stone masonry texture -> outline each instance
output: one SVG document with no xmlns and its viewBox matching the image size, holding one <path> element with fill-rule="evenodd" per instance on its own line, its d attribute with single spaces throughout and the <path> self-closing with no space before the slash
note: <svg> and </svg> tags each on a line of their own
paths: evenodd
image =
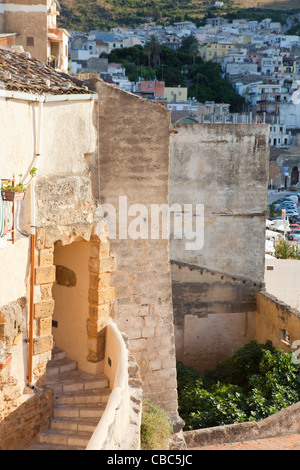
<svg viewBox="0 0 300 470">
<path fill-rule="evenodd" d="M 150 236 L 144 239 L 119 238 L 119 224 L 117 224 L 117 237 L 110 239 L 111 254 L 116 264 L 116 269 L 110 283 L 115 289 L 114 318 L 118 326 L 129 338 L 129 348 L 135 356 L 140 368 L 144 395 L 164 407 L 170 416 L 177 417 L 177 389 L 171 282 L 169 259 L 169 241 L 164 239 L 151 240 Z M 170 117 L 165 108 L 122 91 L 101 81 L 96 81 L 94 86 L 99 95 L 99 149 L 101 173 L 101 203 L 110 204 L 116 208 L 118 218 L 121 210 L 119 206 L 120 197 L 127 197 L 128 210 L 135 204 L 143 204 L 147 209 L 149 218 L 144 222 L 150 224 L 150 204 L 168 204 L 169 150 Z M 128 225 L 134 219 L 128 215 Z"/>
</svg>

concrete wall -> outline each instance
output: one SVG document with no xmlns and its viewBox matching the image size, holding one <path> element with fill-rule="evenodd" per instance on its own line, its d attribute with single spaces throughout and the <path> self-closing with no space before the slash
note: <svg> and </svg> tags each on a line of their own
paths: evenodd
<svg viewBox="0 0 300 470">
<path fill-rule="evenodd" d="M 232 356 L 237 349 L 243 346 L 255 337 L 256 326 L 256 293 L 259 286 L 248 280 L 216 272 L 177 262 L 172 262 L 172 274 L 174 317 L 177 359 L 201 372 L 214 369 L 216 365 L 228 357 Z"/>
<path fill-rule="evenodd" d="M 188 449 L 194 449 L 198 447 L 211 446 L 231 443 L 265 439 L 273 437 L 281 437 L 287 435 L 299 434 L 299 422 L 300 406 L 299 402 L 278 412 L 259 422 L 247 422 L 221 426 L 184 432 L 184 435 Z"/>
<path fill-rule="evenodd" d="M 170 196 L 170 207 L 179 205 L 186 214 L 185 204 L 192 205 L 193 230 L 196 235 L 190 248 L 184 231 L 181 239 L 171 235 L 170 249 L 172 264 L 172 276 L 177 358 L 201 371 L 212 368 L 255 336 L 255 293 L 262 285 L 264 277 L 265 227 L 269 157 L 268 142 L 269 126 L 263 125 L 176 124 L 171 139 Z M 197 218 L 197 205 L 204 207 L 204 217 Z M 171 221 L 171 230 L 176 220 L 181 221 L 179 209 Z M 191 222 L 191 217 L 182 218 L 184 224 Z"/>
<path fill-rule="evenodd" d="M 267 292 L 288 305 L 294 309 L 300 310 L 300 288 L 299 284 L 300 272 L 300 263 L 296 260 L 275 259 L 266 259 L 265 280 L 265 287 Z"/>
<path fill-rule="evenodd" d="M 34 248 L 33 351 L 33 384 L 43 388 L 46 382 L 45 376 L 46 366 L 50 358 L 53 343 L 52 324 L 54 305 L 52 290 L 57 275 L 53 257 L 55 244 L 64 245 L 66 257 L 73 262 L 79 284 L 85 292 L 80 301 L 85 300 L 85 305 L 78 309 L 75 323 L 71 312 L 58 318 L 60 322 L 69 321 L 64 327 L 65 333 L 74 332 L 80 337 L 76 345 L 68 345 L 71 352 L 77 347 L 77 358 L 81 365 L 87 364 L 87 355 L 95 372 L 103 360 L 105 339 L 98 329 L 103 329 L 110 315 L 113 290 L 109 288 L 109 270 L 113 268 L 109 255 L 109 246 L 106 242 L 107 231 L 101 213 L 97 211 L 97 202 L 94 196 L 89 168 L 95 164 L 96 146 L 96 128 L 93 122 L 94 100 L 88 100 L 86 95 L 80 100 L 72 101 L 72 95 L 66 101 L 41 103 L 32 101 L 29 95 L 24 94 L 24 100 L 0 99 L 1 152 L 0 171 L 1 178 L 11 178 L 22 173 L 22 179 L 28 180 L 27 175 L 32 166 L 38 166 L 38 171 L 35 180 L 36 208 L 36 244 Z M 47 427 L 51 411 L 51 399 L 49 395 L 34 399 L 33 412 L 30 406 L 32 395 L 28 391 L 29 351 L 28 347 L 29 325 L 30 227 L 32 223 L 31 212 L 31 185 L 24 199 L 16 208 L 16 234 L 14 246 L 9 242 L 0 251 L 0 259 L 2 266 L 0 308 L 1 337 L 9 348 L 11 360 L 0 371 L 0 402 L 1 434 L 5 429 L 6 437 L 10 435 L 10 448 L 24 448 L 43 427 Z M 71 243 L 76 241 L 89 248 L 82 254 L 81 250 L 75 250 Z M 11 415 L 21 424 L 17 434 L 11 421 Z M 87 279 L 82 280 L 80 263 L 85 263 Z M 70 303 L 70 297 L 63 295 L 63 300 L 58 307 Z M 23 428 L 28 425 L 32 427 L 32 433 L 26 433 Z M 41 154 L 38 165 L 35 157 L 37 153 Z M 66 262 L 61 254 L 59 262 Z M 22 299 L 22 313 L 18 307 Z M 18 443 L 13 439 L 13 435 L 18 436 Z M 30 415 L 26 420 L 26 408 Z"/>
<path fill-rule="evenodd" d="M 43 105 L 41 133 L 41 156 L 35 184 L 40 192 L 37 205 L 37 223 L 41 226 L 62 225 L 68 223 L 73 213 L 73 223 L 89 224 L 88 215 L 92 207 L 92 198 L 88 164 L 84 155 L 90 155 L 96 144 L 96 134 L 91 122 L 94 102 L 74 102 L 48 103 Z M 40 104 L 27 100 L 0 99 L 1 152 L 0 167 L 1 178 L 12 178 L 14 174 L 18 182 L 19 174 L 23 175 L 22 179 L 29 180 L 27 175 L 32 166 L 36 164 L 34 157 L 38 150 L 40 123 Z M 23 202 L 16 205 L 16 225 L 22 232 L 16 230 L 16 238 L 14 246 L 9 241 L 6 247 L 0 250 L 0 261 L 5 270 L 1 270 L 0 280 L 1 284 L 0 305 L 3 306 L 22 297 L 27 297 L 29 292 L 29 282 L 30 238 L 25 235 L 30 233 L 31 218 L 30 185 Z M 12 370 L 22 389 L 27 381 L 27 366 L 28 346 L 21 340 L 13 349 Z M 74 180 L 69 180 L 69 203 L 66 199 L 64 207 L 60 213 L 58 209 L 60 199 L 55 200 L 53 189 L 55 185 L 50 183 L 48 178 L 54 177 L 56 184 L 63 181 L 59 188 L 62 192 L 66 181 L 65 176 L 59 181 L 58 176 L 69 174 L 80 175 Z M 86 193 L 80 192 L 80 187 L 86 188 Z M 79 138 L 74 140 L 74 129 Z M 75 199 L 70 207 L 70 197 Z M 28 332 L 23 332 L 23 340 Z M 57 238 L 61 237 L 60 230 Z M 89 207 L 84 205 L 89 202 Z"/>
<path fill-rule="evenodd" d="M 110 386 L 112 390 L 107 406 L 99 424 L 93 434 L 88 445 L 87 450 L 111 450 L 115 449 L 126 450 L 140 450 L 140 427 L 142 407 L 142 383 L 140 379 L 139 368 L 133 356 L 129 352 L 125 343 L 126 339 L 122 336 L 114 322 L 110 321 L 106 328 L 107 341 L 106 339 L 105 364 L 104 371 L 110 382 Z"/>
<path fill-rule="evenodd" d="M 140 223 L 146 227 L 150 222 L 150 204 L 168 204 L 169 150 L 170 117 L 168 111 L 159 105 L 122 91 L 101 81 L 96 81 L 94 85 L 99 95 L 99 123 L 101 195 L 101 202 L 112 205 L 116 210 L 118 223 L 119 215 L 128 215 L 128 225 L 122 226 L 117 223 L 116 237 L 110 238 L 111 252 L 116 264 L 116 271 L 112 278 L 112 284 L 115 288 L 114 319 L 120 330 L 129 336 L 129 349 L 134 355 L 140 367 L 144 394 L 163 406 L 172 416 L 177 414 L 177 390 L 171 283 L 169 260 L 169 240 L 160 238 L 151 240 L 149 232 L 143 239 L 132 239 L 127 227 L 140 215 L 129 212 L 134 209 L 133 204 L 142 204 L 147 211 Z M 119 206 L 121 195 L 126 198 L 127 208 Z M 123 235 L 119 232 L 120 227 L 126 230 Z"/>
<path fill-rule="evenodd" d="M 93 120 L 94 99 L 84 101 L 77 101 L 48 102 L 43 104 L 42 125 L 42 142 L 41 155 L 38 176 L 63 175 L 89 175 L 89 168 L 86 158 L 96 150 L 96 129 L 93 125 Z M 1 130 L 1 150 L 0 173 L 2 178 L 10 178 L 21 173 L 25 176 L 31 165 L 37 148 L 40 116 L 39 103 L 34 102 L 0 98 L 0 104 L 1 114 L 0 118 Z"/>
<path fill-rule="evenodd" d="M 299 348 L 300 334 L 300 314 L 298 310 L 292 308 L 267 292 L 262 291 L 257 294 L 256 332 L 255 337 L 258 342 L 264 343 L 268 340 L 272 341 L 272 342 L 275 347 L 279 347 L 288 352 L 292 350 L 296 352 Z"/>
<path fill-rule="evenodd" d="M 170 190 L 170 204 L 204 204 L 204 245 L 202 250 L 189 251 L 185 250 L 185 240 L 171 240 L 171 259 L 259 281 L 264 279 L 264 254 L 265 246 L 264 235 L 267 204 L 267 190 L 269 155 L 269 126 L 261 124 L 233 124 L 176 124 L 174 129 L 178 134 L 172 134 L 171 141 Z"/>
</svg>

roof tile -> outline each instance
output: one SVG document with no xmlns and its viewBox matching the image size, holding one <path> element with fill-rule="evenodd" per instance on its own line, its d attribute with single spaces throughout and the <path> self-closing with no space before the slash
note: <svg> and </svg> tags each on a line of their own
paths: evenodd
<svg viewBox="0 0 300 470">
<path fill-rule="evenodd" d="M 37 59 L 31 58 L 27 52 L 19 53 L 0 48 L 0 89 L 37 94 L 41 95 L 48 94 L 52 95 L 71 94 L 92 94 L 88 88 L 73 81 L 71 76 L 55 70 L 43 62 Z"/>
</svg>

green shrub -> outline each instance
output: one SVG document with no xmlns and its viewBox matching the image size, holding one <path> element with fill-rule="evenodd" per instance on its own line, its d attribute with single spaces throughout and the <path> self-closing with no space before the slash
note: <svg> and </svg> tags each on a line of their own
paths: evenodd
<svg viewBox="0 0 300 470">
<path fill-rule="evenodd" d="M 202 375 L 181 363 L 177 363 L 179 412 L 184 421 L 186 430 L 197 429 L 249 421 L 257 421 L 263 419 L 300 400 L 300 381 L 299 366 L 293 359 L 293 353 L 284 353 L 281 349 L 273 347 L 272 343 L 267 341 L 265 345 L 252 341 L 244 347 L 240 349 L 230 358 L 225 360 L 223 364 L 218 365 L 214 371 L 209 371 Z"/>
<path fill-rule="evenodd" d="M 172 432 L 172 426 L 168 416 L 164 410 L 159 406 L 147 399 L 143 401 L 141 425 L 141 450 L 168 450 L 168 442 Z"/>
<path fill-rule="evenodd" d="M 291 243 L 282 238 L 275 244 L 275 257 L 281 259 L 294 259 L 298 260 L 300 259 L 300 255 L 299 251 L 298 246 L 294 245 Z"/>
</svg>

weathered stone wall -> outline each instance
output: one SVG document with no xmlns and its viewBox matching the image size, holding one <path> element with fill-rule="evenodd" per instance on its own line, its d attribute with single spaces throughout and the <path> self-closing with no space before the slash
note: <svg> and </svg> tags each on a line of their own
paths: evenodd
<svg viewBox="0 0 300 470">
<path fill-rule="evenodd" d="M 177 359 L 201 372 L 214 369 L 216 365 L 231 355 L 239 348 L 255 337 L 256 305 L 256 292 L 260 286 L 246 279 L 236 277 L 223 273 L 217 272 L 191 265 L 172 261 L 172 278 L 174 317 Z"/>
<path fill-rule="evenodd" d="M 268 340 L 272 341 L 272 342 L 275 347 L 279 347 L 288 352 L 292 350 L 296 353 L 299 349 L 300 335 L 300 312 L 297 310 L 292 308 L 272 295 L 264 291 L 257 292 L 256 334 L 255 337 L 259 343 L 264 343 Z"/>
<path fill-rule="evenodd" d="M 20 360 L 24 359 L 22 356 L 23 347 L 22 342 L 26 334 L 27 304 L 26 298 L 20 298 L 17 302 L 12 302 L 0 308 L 0 341 L 6 345 L 8 353 L 7 360 L 0 360 L 0 450 L 23 450 L 34 441 L 36 434 L 40 431 L 48 427 L 52 408 L 52 395 L 50 391 L 46 391 L 40 396 L 32 394 L 28 396 L 26 401 L 24 401 L 24 388 L 23 377 L 19 377 L 17 365 L 12 362 L 12 358 L 21 355 Z"/>
<path fill-rule="evenodd" d="M 0 170 L 2 177 L 9 178 L 22 172 L 24 176 L 35 163 L 33 157 L 38 149 L 39 129 L 42 135 L 40 160 L 36 180 L 36 243 L 34 250 L 33 282 L 34 286 L 32 381 L 37 391 L 46 386 L 45 374 L 47 363 L 51 358 L 53 339 L 52 321 L 55 304 L 52 291 L 56 278 L 56 267 L 54 263 L 54 248 L 57 244 L 69 245 L 76 241 L 89 242 L 90 251 L 84 262 L 88 267 L 88 274 L 86 298 L 86 310 L 88 314 L 83 332 L 84 353 L 90 364 L 99 364 L 104 355 L 105 342 L 103 331 L 111 313 L 111 300 L 114 292 L 109 285 L 109 276 L 114 264 L 109 255 L 109 245 L 107 241 L 107 227 L 98 209 L 91 185 L 90 170 L 87 162 L 96 150 L 95 129 L 92 118 L 94 101 L 75 102 L 45 103 L 42 116 L 38 103 L 0 99 L 2 133 Z M 6 374 L 6 380 L 1 383 L 0 400 L 0 436 L 5 435 L 2 448 L 11 448 L 31 443 L 27 439 L 32 439 L 49 420 L 51 400 L 47 394 L 41 397 L 26 393 L 25 387 L 28 383 L 29 359 L 29 319 L 30 291 L 29 287 L 30 271 L 30 228 L 32 224 L 31 211 L 31 191 L 30 185 L 25 199 L 21 204 L 21 215 L 16 211 L 17 230 L 15 245 L 8 244 L 1 252 L 2 266 L 5 266 L 5 277 L 1 277 L 1 297 L 0 334 L 9 347 L 11 355 L 8 364 L 0 367 L 0 374 Z M 27 301 L 23 316 L 19 315 L 19 304 L 16 300 L 22 297 Z M 72 322 L 69 323 L 67 333 L 72 333 Z M 18 345 L 13 338 L 15 334 L 19 338 Z M 40 128 L 40 116 L 43 117 Z M 13 311 L 12 304 L 16 307 Z"/>
<path fill-rule="evenodd" d="M 117 223 L 117 233 L 115 238 L 110 237 L 111 252 L 116 264 L 116 271 L 112 278 L 112 284 L 115 288 L 114 319 L 120 330 L 128 336 L 130 350 L 134 355 L 139 365 L 143 382 L 144 395 L 159 403 L 172 415 L 177 415 L 177 389 L 171 283 L 169 260 L 169 241 L 161 238 L 152 240 L 149 232 L 142 239 L 132 239 L 127 231 L 129 225 L 121 226 Z M 128 225 L 140 214 L 129 213 L 134 204 L 143 204 L 148 213 L 143 215 L 145 226 L 150 225 L 150 204 L 168 204 L 169 190 L 168 184 L 169 174 L 169 143 L 170 121 L 169 113 L 161 106 L 122 91 L 101 81 L 95 81 L 94 86 L 99 95 L 99 147 L 101 190 L 101 202 L 112 205 L 116 210 L 118 222 L 120 215 L 128 214 Z M 126 198 L 127 208 L 118 207 L 122 196 Z M 119 228 L 126 230 L 126 234 L 120 237 Z"/>
<path fill-rule="evenodd" d="M 258 422 L 246 422 L 229 425 L 219 426 L 191 431 L 184 432 L 184 435 L 188 449 L 194 449 L 198 447 L 220 445 L 228 443 L 241 442 L 264 439 L 273 437 L 298 434 L 300 430 L 299 422 L 300 410 L 300 403 L 298 402 Z"/>
<path fill-rule="evenodd" d="M 190 250 L 187 244 L 188 240 L 184 231 L 182 238 L 171 237 L 170 248 L 172 264 L 172 276 L 177 358 L 201 371 L 212 368 L 255 336 L 255 292 L 261 287 L 264 277 L 265 230 L 269 157 L 268 144 L 268 125 L 176 124 L 171 139 L 170 200 L 171 207 L 178 205 L 185 211 L 184 204 L 192 205 L 193 230 L 199 239 L 199 245 L 194 244 Z M 196 218 L 196 205 L 204 207 L 204 218 Z M 174 219 L 180 215 L 180 209 Z"/>
<path fill-rule="evenodd" d="M 24 450 L 34 442 L 38 433 L 48 428 L 52 412 L 52 392 L 48 389 L 40 396 L 31 394 L 26 401 L 22 400 L 22 392 L 16 379 L 10 373 L 9 368 L 0 373 L 0 450 Z"/>
<path fill-rule="evenodd" d="M 189 251 L 185 249 L 185 240 L 171 240 L 171 259 L 188 263 L 213 270 L 227 273 L 261 282 L 264 276 L 264 258 L 265 244 L 264 237 L 267 202 L 267 190 L 269 159 L 269 126 L 261 124 L 178 124 L 173 128 L 178 134 L 172 134 L 171 141 L 170 190 L 170 204 L 204 204 L 204 244 L 201 250 Z"/>
</svg>

